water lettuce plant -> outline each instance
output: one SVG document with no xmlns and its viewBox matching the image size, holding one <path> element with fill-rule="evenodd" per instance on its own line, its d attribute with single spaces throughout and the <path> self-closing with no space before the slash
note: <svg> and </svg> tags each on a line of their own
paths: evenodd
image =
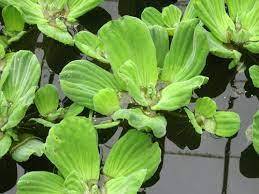
<svg viewBox="0 0 259 194">
<path fill-rule="evenodd" d="M 146 134 L 133 129 L 129 131 L 114 144 L 110 152 L 102 169 L 102 174 L 100 174 L 100 167 L 101 161 L 98 150 L 98 138 L 97 133 L 90 119 L 82 117 L 70 117 L 64 119 L 61 123 L 52 127 L 46 141 L 45 149 L 45 153 L 49 160 L 58 168 L 58 174 L 42 171 L 30 172 L 21 177 L 18 183 L 17 194 L 33 194 L 37 193 L 42 194 L 64 194 L 62 193 L 76 194 L 136 194 L 143 183 L 151 177 L 156 171 L 161 160 L 161 151 L 158 144 L 152 142 L 150 136 Z"/>
<path fill-rule="evenodd" d="M 257 88 L 259 88 L 259 67 L 258 65 L 254 65 L 249 68 L 249 73 L 254 86 Z"/>
<path fill-rule="evenodd" d="M 111 117 L 115 120 L 126 119 L 131 126 L 140 130 L 152 131 L 156 137 L 161 137 L 165 135 L 166 131 L 166 118 L 158 111 L 174 111 L 189 104 L 193 91 L 207 82 L 208 78 L 200 75 L 206 63 L 206 58 L 209 51 L 206 36 L 198 23 L 199 21 L 195 19 L 180 23 L 176 31 L 170 47 L 168 37 L 166 30 L 159 26 L 153 29 L 152 35 L 144 22 L 134 17 L 126 16 L 117 20 L 109 22 L 102 27 L 98 32 L 98 36 L 91 34 L 92 39 L 89 39 L 89 32 L 80 32 L 75 37 L 76 45 L 80 44 L 79 48 L 86 54 L 92 57 L 97 56 L 97 60 L 101 55 L 111 65 L 112 73 L 86 60 L 81 60 L 73 61 L 64 67 L 60 75 L 61 87 L 67 97 L 77 103 L 93 110 L 103 115 Z M 159 46 L 158 40 L 162 40 L 164 45 Z"/>
<path fill-rule="evenodd" d="M 166 29 L 169 35 L 173 35 L 177 27 L 181 21 L 184 21 L 195 18 L 195 12 L 193 4 L 194 0 L 191 0 L 188 4 L 188 5 L 183 15 L 181 9 L 174 5 L 173 4 L 163 8 L 161 12 L 155 8 L 153 7 L 149 7 L 145 8 L 141 15 L 141 19 L 149 26 L 160 26 Z"/>
<path fill-rule="evenodd" d="M 257 0 L 214 0 L 194 0 L 195 13 L 209 30 L 208 35 L 209 41 L 212 48 L 212 52 L 217 56 L 225 58 L 231 58 L 234 60 L 230 63 L 229 68 L 233 67 L 240 63 L 241 54 L 239 51 L 246 49 L 253 53 L 259 53 L 259 30 L 258 26 L 259 8 L 259 1 Z M 225 3 L 228 9 L 228 13 L 226 12 Z"/>
<path fill-rule="evenodd" d="M 52 84 L 46 84 L 46 85 L 40 88 L 36 91 L 35 96 L 34 102 L 40 114 L 41 118 L 34 118 L 30 119 L 33 120 L 47 127 L 52 127 L 56 122 L 61 120 L 64 118 L 72 116 L 76 116 L 82 112 L 84 108 L 83 106 L 78 105 L 74 103 L 68 107 L 62 107 L 59 102 L 59 95 L 56 87 Z"/>
<path fill-rule="evenodd" d="M 0 86 L 0 158 L 4 156 L 9 150 L 14 159 L 20 161 L 28 159 L 30 154 L 34 153 L 38 155 L 42 154 L 41 150 L 42 146 L 41 141 L 37 138 L 29 134 L 23 133 L 18 132 L 15 128 L 21 121 L 25 115 L 28 108 L 32 103 L 35 95 L 35 91 L 37 87 L 41 72 L 41 67 L 35 55 L 29 51 L 25 51 L 21 50 L 20 52 L 14 53 L 12 58 L 9 63 L 7 63 L 1 75 Z"/>
<path fill-rule="evenodd" d="M 41 32 L 50 37 L 65 44 L 73 45 L 73 40 L 72 36 L 69 32 L 68 29 L 72 27 L 75 23 L 77 18 L 94 8 L 102 2 L 102 0 L 21 0 L 0 0 L 0 5 L 4 6 L 8 5 L 12 5 L 18 8 L 21 12 L 24 18 L 25 22 L 29 24 L 36 25 Z"/>
<path fill-rule="evenodd" d="M 257 153 L 259 154 L 259 111 L 257 111 L 254 116 L 253 119 L 253 121 L 252 126 L 251 126 L 247 129 L 246 134 L 249 140 L 251 140 L 254 148 Z"/>
<path fill-rule="evenodd" d="M 187 108 L 184 109 L 187 114 L 188 117 L 194 128 L 197 133 L 201 134 L 203 133 L 203 129 L 208 132 L 216 135 L 222 137 L 230 137 L 236 134 L 240 128 L 240 118 L 238 114 L 234 112 L 226 111 L 217 111 L 217 107 L 216 103 L 210 98 L 208 97 L 204 97 L 198 99 L 195 104 L 194 112 Z"/>
</svg>

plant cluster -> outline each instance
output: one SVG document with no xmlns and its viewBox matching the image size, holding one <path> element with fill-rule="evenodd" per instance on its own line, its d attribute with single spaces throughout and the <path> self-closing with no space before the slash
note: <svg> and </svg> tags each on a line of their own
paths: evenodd
<svg viewBox="0 0 259 194">
<path fill-rule="evenodd" d="M 145 8 L 140 19 L 130 16 L 125 16 L 107 23 L 100 28 L 97 34 L 82 30 L 74 35 L 70 31 L 77 23 L 78 18 L 101 3 L 101 0 L 0 0 L 0 6 L 4 7 L 2 15 L 5 23 L 4 35 L 0 37 L 0 56 L 3 63 L 0 82 L 0 158 L 9 153 L 17 162 L 26 161 L 33 154 L 40 157 L 44 154 L 56 166 L 57 172 L 30 172 L 21 177 L 18 183 L 18 194 L 48 193 L 91 194 L 136 194 L 143 183 L 153 176 L 161 161 L 161 150 L 155 139 L 166 136 L 167 124 L 165 113 L 184 109 L 195 131 L 200 135 L 205 131 L 221 137 L 233 137 L 240 129 L 240 119 L 237 113 L 225 110 L 219 111 L 215 102 L 209 97 L 197 98 L 193 110 L 189 107 L 196 90 L 208 82 L 209 78 L 202 75 L 209 52 L 220 57 L 233 59 L 228 67 L 232 68 L 240 64 L 241 52 L 245 49 L 253 53 L 259 53 L 259 0 L 216 0 L 191 0 L 184 13 L 174 5 L 167 6 L 161 12 L 151 7 Z M 90 59 L 72 61 L 65 66 L 59 75 L 61 88 L 67 98 L 73 102 L 69 107 L 63 107 L 60 103 L 57 88 L 50 83 L 37 89 L 41 73 L 41 66 L 35 55 L 29 51 L 21 51 L 5 54 L 10 43 L 20 38 L 24 33 L 24 22 L 37 26 L 42 33 L 65 44 L 74 45 Z M 99 155 L 97 129 L 110 128 L 121 124 L 125 120 L 130 129 L 114 144 L 104 164 Z M 50 129 L 46 141 L 27 132 L 19 129 L 19 124 L 25 116 L 28 109 L 34 103 L 39 113 L 39 118 L 30 118 Z M 252 127 L 248 130 L 255 149 L 259 154 L 259 113 L 256 113 Z M 254 85 L 259 88 L 259 66 L 253 65 L 249 70 Z M 105 64 L 108 68 L 104 69 L 93 62 L 89 57 Z M 93 111 L 101 117 L 102 122 L 96 122 Z M 84 108 L 90 110 L 89 118 L 84 117 Z M 225 3 L 228 7 L 227 13 Z"/>
</svg>

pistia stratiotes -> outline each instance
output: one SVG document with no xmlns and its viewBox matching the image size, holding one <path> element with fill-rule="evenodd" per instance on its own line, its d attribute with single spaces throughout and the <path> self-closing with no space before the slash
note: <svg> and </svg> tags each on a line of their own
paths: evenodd
<svg viewBox="0 0 259 194">
<path fill-rule="evenodd" d="M 194 89 L 199 88 L 208 81 L 208 78 L 200 75 L 206 63 L 206 58 L 208 54 L 209 50 L 206 36 L 197 19 L 188 20 L 179 24 L 169 50 L 169 40 L 167 32 L 164 28 L 157 26 L 150 31 L 146 24 L 138 18 L 126 16 L 117 20 L 109 22 L 100 29 L 97 36 L 88 32 L 79 32 L 75 37 L 76 46 L 86 54 L 96 59 L 110 63 L 112 72 L 107 71 L 88 61 L 84 60 L 73 61 L 64 67 L 60 75 L 61 86 L 66 96 L 76 103 L 84 106 L 104 115 L 109 116 L 115 120 L 126 119 L 131 126 L 140 130 L 152 131 L 156 137 L 161 137 L 165 135 L 166 131 L 166 118 L 158 111 L 174 111 L 189 104 Z"/>
<path fill-rule="evenodd" d="M 225 58 L 231 58 L 234 60 L 230 63 L 229 68 L 232 68 L 240 63 L 241 54 L 242 53 L 238 52 L 244 48 L 253 53 L 259 53 L 259 1 L 257 0 L 194 0 L 195 13 L 209 30 L 208 37 L 212 52 L 217 56 Z M 225 4 L 227 5 L 229 14 L 226 11 Z"/>
<path fill-rule="evenodd" d="M 72 35 L 68 32 L 68 28 L 73 26 L 75 23 L 77 18 L 83 15 L 87 12 L 99 5 L 103 0 L 0 0 L 0 6 L 4 6 L 11 5 L 17 7 L 21 12 L 23 16 L 26 23 L 34 25 L 35 24 L 41 32 L 50 37 L 56 40 L 65 44 L 72 45 L 74 44 Z"/>
<path fill-rule="evenodd" d="M 149 135 L 133 129 L 129 131 L 114 144 L 107 158 L 102 171 L 102 175 L 100 175 L 100 159 L 98 149 L 98 140 L 97 133 L 92 123 L 89 119 L 81 117 L 70 117 L 65 119 L 60 123 L 52 127 L 46 141 L 45 149 L 45 153 L 48 158 L 57 168 L 59 172 L 58 174 L 47 172 L 30 172 L 21 177 L 18 183 L 17 194 L 65 194 L 63 193 L 72 194 L 136 194 L 143 183 L 153 175 L 159 166 L 161 159 L 161 152 L 158 143 L 153 143 Z M 104 176 L 103 185 L 98 184 L 100 176 Z"/>
</svg>

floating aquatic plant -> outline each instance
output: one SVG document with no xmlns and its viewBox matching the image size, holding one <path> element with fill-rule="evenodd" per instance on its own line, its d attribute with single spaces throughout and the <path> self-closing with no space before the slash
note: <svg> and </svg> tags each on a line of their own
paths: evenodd
<svg viewBox="0 0 259 194">
<path fill-rule="evenodd" d="M 239 64 L 241 55 L 240 50 L 246 49 L 253 53 L 259 53 L 259 25 L 258 21 L 259 15 L 259 1 L 257 0 L 201 0 L 194 0 L 195 12 L 210 32 L 208 32 L 208 37 L 212 52 L 217 56 L 225 58 L 231 58 L 234 60 L 230 63 L 229 68 L 231 68 Z M 228 14 L 226 11 L 225 2 L 228 8 Z"/>
<path fill-rule="evenodd" d="M 253 146 L 256 152 L 259 154 L 259 111 L 257 111 L 254 116 L 253 118 L 253 122 L 252 126 L 247 129 L 246 134 L 249 140 L 251 140 L 253 144 Z"/>
<path fill-rule="evenodd" d="M 203 133 L 203 129 L 208 132 L 216 135 L 222 137 L 230 137 L 236 134 L 240 128 L 240 118 L 238 114 L 234 112 L 226 111 L 217 111 L 217 106 L 216 104 L 211 98 L 207 97 L 202 97 L 204 98 L 199 98 L 196 102 L 195 106 L 194 113 L 189 109 L 185 107 L 185 112 L 186 112 L 194 128 L 197 133 L 201 134 Z"/>
<path fill-rule="evenodd" d="M 42 171 L 38 172 L 30 172 L 21 177 L 18 183 L 17 194 L 26 194 L 45 193 L 52 194 L 56 193 L 83 194 L 87 193 L 92 194 L 136 194 L 143 183 L 151 177 L 156 171 L 161 160 L 161 152 L 158 143 L 153 143 L 149 135 L 132 129 L 129 131 L 115 143 L 110 152 L 102 169 L 102 173 L 100 175 L 100 165 L 101 163 L 98 150 L 98 139 L 96 130 L 89 119 L 81 117 L 70 117 L 64 119 L 61 123 L 52 127 L 46 141 L 45 149 L 45 153 L 48 158 L 57 168 L 59 173 L 57 174 Z M 98 182 L 102 176 L 103 182 Z"/>
<path fill-rule="evenodd" d="M 98 32 L 98 36 L 85 32 L 78 33 L 75 37 L 75 44 L 86 54 L 111 64 L 112 73 L 107 71 L 88 61 L 84 60 L 73 61 L 64 67 L 60 75 L 61 86 L 66 96 L 76 103 L 91 109 L 99 113 L 110 117 L 115 120 L 126 119 L 131 126 L 135 128 L 148 131 L 152 130 L 156 137 L 161 137 L 165 135 L 166 131 L 166 118 L 158 111 L 174 111 L 189 104 L 194 89 L 197 89 L 207 82 L 208 78 L 200 75 L 205 65 L 207 55 L 209 51 L 206 36 L 201 28 L 197 19 L 181 22 L 176 31 L 170 47 L 167 33 L 165 29 L 159 26 L 153 29 L 152 34 L 144 22 L 136 18 L 130 16 L 126 16 L 122 18 L 105 24 Z M 160 40 L 165 44 L 161 45 L 158 40 Z"/>
<path fill-rule="evenodd" d="M 26 23 L 36 25 L 41 32 L 50 37 L 65 44 L 73 45 L 73 39 L 70 33 L 68 32 L 68 28 L 72 26 L 76 21 L 76 19 L 95 7 L 100 4 L 103 0 L 21 0 L 0 0 L 0 5 L 4 6 L 7 5 L 12 5 L 18 8 L 21 12 L 23 16 Z"/>
<path fill-rule="evenodd" d="M 32 103 L 35 95 L 35 91 L 38 85 L 39 77 L 40 79 L 41 68 L 36 56 L 29 51 L 20 51 L 15 53 L 9 63 L 7 63 L 1 76 L 0 85 L 0 158 L 6 154 L 9 150 L 15 160 L 19 161 L 23 161 L 29 158 L 30 155 L 34 153 L 39 156 L 42 154 L 41 149 L 43 145 L 39 139 L 31 135 L 22 133 L 21 135 L 15 128 L 18 125 L 25 115 L 28 108 Z"/>
</svg>

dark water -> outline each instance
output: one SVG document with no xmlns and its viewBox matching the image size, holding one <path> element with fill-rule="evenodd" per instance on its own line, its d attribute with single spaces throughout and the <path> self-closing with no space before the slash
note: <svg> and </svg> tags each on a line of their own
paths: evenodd
<svg viewBox="0 0 259 194">
<path fill-rule="evenodd" d="M 229 109 L 239 113 L 242 121 L 241 129 L 237 136 L 231 139 L 217 138 L 205 132 L 201 137 L 195 133 L 184 113 L 180 111 L 167 114 L 168 124 L 168 130 L 166 138 L 159 140 L 160 144 L 164 151 L 163 156 L 163 162 L 154 177 L 144 185 L 141 193 L 152 194 L 259 194 L 259 157 L 245 137 L 245 130 L 252 122 L 252 116 L 259 108 L 258 98 L 259 94 L 259 90 L 253 87 L 246 71 L 242 73 L 237 73 L 226 69 L 229 61 L 209 56 L 206 68 L 202 74 L 210 77 L 209 83 L 196 93 L 198 97 L 207 96 L 214 98 L 221 110 L 225 110 Z M 53 83 L 59 87 L 58 74 L 65 65 L 72 60 L 86 58 L 76 48 L 65 46 L 55 41 L 44 36 L 34 27 L 30 27 L 28 33 L 18 42 L 11 46 L 12 50 L 26 49 L 34 52 L 42 63 L 42 75 L 40 84 Z M 105 1 L 102 6 L 97 8 L 80 18 L 80 25 L 77 30 L 87 29 L 93 32 L 97 32 L 100 27 L 109 20 L 117 18 L 121 15 L 133 15 L 139 17 L 143 9 L 148 6 L 153 6 L 160 9 L 173 1 L 161 0 L 121 0 L 119 1 Z M 32 157 L 29 161 L 17 164 L 7 156 L 0 161 L 0 193 L 13 194 L 16 192 L 15 185 L 18 178 L 27 171 L 38 170 L 44 170 L 53 171 L 53 167 L 46 158 L 42 158 Z M 110 148 L 114 142 L 119 137 L 122 130 L 111 129 L 103 131 L 99 134 L 100 144 L 100 150 L 104 160 Z M 29 130 L 34 130 L 40 137 L 46 137 L 48 131 L 40 126 L 27 122 L 28 118 L 37 115 L 35 107 L 31 107 L 24 121 L 20 127 Z M 258 56 L 253 56 L 245 55 L 248 66 L 259 62 Z M 60 92 L 62 104 L 67 104 L 71 103 Z M 177 4 L 184 7 L 184 1 L 178 1 Z"/>
</svg>

